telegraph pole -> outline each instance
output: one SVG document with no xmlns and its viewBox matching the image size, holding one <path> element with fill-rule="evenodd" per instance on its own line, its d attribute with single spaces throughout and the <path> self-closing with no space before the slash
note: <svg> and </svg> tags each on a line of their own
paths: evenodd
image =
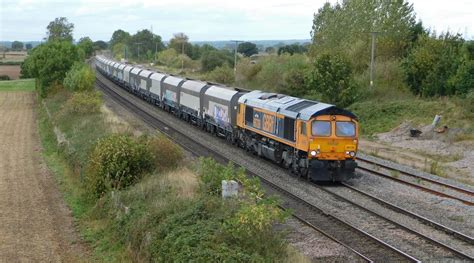
<svg viewBox="0 0 474 263">
<path fill-rule="evenodd" d="M 137 60 L 139 60 L 139 46 L 143 43 L 136 42 L 135 43 L 137 46 Z"/>
<path fill-rule="evenodd" d="M 182 64 L 181 71 L 182 73 L 184 69 L 184 43 L 185 43 L 184 39 L 181 39 L 182 49 L 182 55 L 181 60 Z"/>
<path fill-rule="evenodd" d="M 238 43 L 244 42 L 245 41 L 235 40 L 231 40 L 229 41 L 235 42 L 234 58 L 234 75 L 236 72 L 236 65 L 237 55 L 237 51 Z"/>
<path fill-rule="evenodd" d="M 371 33 L 372 40 L 371 49 L 371 55 L 370 74 L 370 87 L 372 88 L 374 83 L 374 79 L 375 61 L 375 51 L 376 39 L 377 35 L 381 32 L 376 32 L 374 31 L 369 33 Z"/>
</svg>

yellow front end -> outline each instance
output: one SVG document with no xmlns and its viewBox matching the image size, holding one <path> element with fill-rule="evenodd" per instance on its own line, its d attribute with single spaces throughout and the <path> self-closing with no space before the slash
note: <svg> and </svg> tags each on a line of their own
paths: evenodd
<svg viewBox="0 0 474 263">
<path fill-rule="evenodd" d="M 355 159 L 358 145 L 358 123 L 357 121 L 346 116 L 336 115 L 327 115 L 323 116 L 319 116 L 314 119 L 310 120 L 310 125 L 311 129 L 308 156 L 311 159 L 326 160 L 340 160 Z"/>
</svg>

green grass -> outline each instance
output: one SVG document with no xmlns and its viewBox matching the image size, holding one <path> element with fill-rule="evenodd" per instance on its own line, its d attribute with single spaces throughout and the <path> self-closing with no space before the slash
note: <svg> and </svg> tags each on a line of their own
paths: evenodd
<svg viewBox="0 0 474 263">
<path fill-rule="evenodd" d="M 3 91 L 34 91 L 35 89 L 35 80 L 33 79 L 21 79 L 23 80 L 18 80 L 0 81 L 0 92 Z"/>
</svg>

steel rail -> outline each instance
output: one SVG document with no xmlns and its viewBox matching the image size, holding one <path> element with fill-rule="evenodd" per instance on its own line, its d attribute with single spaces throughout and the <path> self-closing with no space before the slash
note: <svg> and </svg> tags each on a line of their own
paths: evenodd
<svg viewBox="0 0 474 263">
<path fill-rule="evenodd" d="M 391 209 L 412 217 L 424 223 L 444 232 L 448 234 L 453 235 L 462 240 L 470 244 L 474 245 L 474 238 L 451 228 L 443 225 L 425 217 L 412 212 L 401 207 L 386 201 L 373 195 L 369 193 L 354 187 L 346 183 L 340 183 L 350 189 L 373 200 L 378 203 Z"/>
<path fill-rule="evenodd" d="M 370 168 L 359 166 L 358 165 L 357 169 L 379 176 L 395 181 L 399 183 L 407 185 L 429 193 L 433 194 L 447 198 L 459 201 L 465 204 L 470 206 L 474 206 L 474 202 L 465 199 L 439 191 L 414 183 L 398 178 Z M 415 177 L 423 180 L 425 179 L 422 177 Z M 399 171 L 400 170 L 392 169 L 393 170 Z M 405 171 L 404 174 L 406 174 Z"/>
<path fill-rule="evenodd" d="M 422 180 L 445 187 L 470 196 L 474 196 L 474 191 L 469 189 L 463 188 L 460 187 L 446 182 L 442 182 L 438 180 L 432 179 L 425 176 L 421 176 L 389 166 L 389 165 L 362 157 L 357 157 L 357 160 L 382 167 L 386 169 L 396 171 L 407 176 Z"/>
<path fill-rule="evenodd" d="M 334 196 L 339 199 L 348 203 L 366 212 L 384 220 L 398 227 L 419 237 L 426 240 L 431 243 L 443 248 L 464 259 L 474 261 L 474 258 L 457 249 L 433 239 L 417 231 L 403 225 L 393 220 L 375 212 L 353 201 L 331 191 L 322 186 L 314 185 L 324 191 Z"/>
</svg>

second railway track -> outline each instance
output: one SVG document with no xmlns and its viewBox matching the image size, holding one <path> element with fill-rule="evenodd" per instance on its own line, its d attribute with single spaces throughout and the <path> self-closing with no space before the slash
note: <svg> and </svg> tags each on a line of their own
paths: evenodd
<svg viewBox="0 0 474 263">
<path fill-rule="evenodd" d="M 470 206 L 474 206 L 474 191 L 466 187 L 457 185 L 450 182 L 443 181 L 440 177 L 439 179 L 431 175 L 420 175 L 420 173 L 409 168 L 401 169 L 389 164 L 382 162 L 368 156 L 366 157 L 359 156 L 357 160 L 359 165 L 358 168 L 359 170 L 403 184 L 413 187 L 417 189 L 443 197 L 459 201 Z"/>
</svg>

